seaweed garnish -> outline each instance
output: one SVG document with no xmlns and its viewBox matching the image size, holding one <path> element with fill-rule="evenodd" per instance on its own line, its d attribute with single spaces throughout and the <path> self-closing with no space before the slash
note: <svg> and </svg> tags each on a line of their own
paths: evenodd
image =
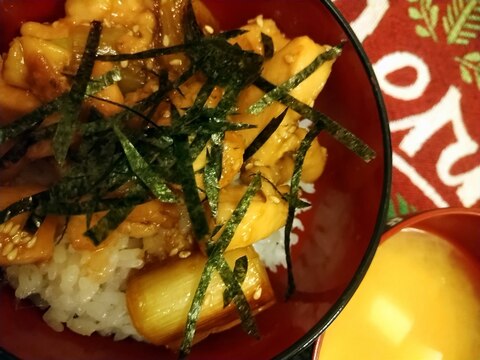
<svg viewBox="0 0 480 360">
<path fill-rule="evenodd" d="M 178 180 L 181 184 L 186 205 L 192 225 L 197 241 L 203 241 L 205 237 L 209 232 L 209 228 L 204 208 L 200 199 L 195 178 L 195 174 L 193 168 L 192 158 L 189 147 L 188 137 L 185 135 L 179 135 L 174 137 L 174 151 L 177 161 L 175 168 Z"/>
<path fill-rule="evenodd" d="M 343 42 L 338 45 L 333 47 L 318 55 L 312 62 L 299 72 L 294 75 L 280 85 L 269 91 L 260 99 L 249 107 L 248 112 L 255 115 L 259 114 L 261 112 L 274 101 L 278 101 L 282 96 L 284 94 L 295 88 L 312 74 L 322 65 L 327 61 L 335 59 L 342 53 Z"/>
<path fill-rule="evenodd" d="M 258 151 L 265 143 L 278 128 L 281 123 L 287 114 L 288 108 L 287 108 L 278 116 L 273 118 L 267 125 L 256 137 L 253 141 L 246 149 L 243 156 L 243 160 L 246 161 Z"/>
<path fill-rule="evenodd" d="M 241 285 L 244 281 L 245 280 L 248 269 L 248 260 L 247 256 L 242 256 L 236 260 L 234 265 L 233 272 L 236 281 Z M 232 294 L 226 289 L 224 292 L 223 296 L 224 300 L 224 307 L 227 307 L 231 302 L 233 298 Z"/>
<path fill-rule="evenodd" d="M 274 53 L 274 44 L 272 38 L 266 34 L 262 32 L 261 35 L 261 39 L 263 47 L 263 54 L 265 58 L 265 59 L 269 59 L 273 57 Z"/>
<path fill-rule="evenodd" d="M 161 177 L 157 173 L 156 174 L 130 141 L 121 130 L 117 124 L 114 124 L 114 131 L 120 142 L 132 170 L 150 190 L 154 196 L 163 202 L 175 202 L 176 199 L 173 193 Z"/>
<path fill-rule="evenodd" d="M 354 134 L 332 119 L 325 114 L 303 103 L 288 93 L 284 92 L 278 100 L 281 103 L 295 111 L 305 118 L 317 123 L 317 126 L 323 127 L 326 132 L 366 162 L 369 162 L 376 157 L 375 151 L 373 150 Z M 254 83 L 257 87 L 266 92 L 274 90 L 277 87 L 261 76 Z"/>
<path fill-rule="evenodd" d="M 210 208 L 213 217 L 217 217 L 217 212 L 220 188 L 219 183 L 222 171 L 223 145 L 224 133 L 217 133 L 212 135 L 211 140 L 211 146 L 209 151 L 207 151 L 207 159 L 204 171 L 204 180 L 205 190 Z"/>
<path fill-rule="evenodd" d="M 311 144 L 319 134 L 323 128 L 314 123 L 301 142 L 298 150 L 295 156 L 295 160 L 293 173 L 290 185 L 290 191 L 288 197 L 289 203 L 287 219 L 285 226 L 284 237 L 288 279 L 288 285 L 286 293 L 287 298 L 291 296 L 295 290 L 295 284 L 292 265 L 290 249 L 290 238 L 293 226 L 293 222 L 298 203 L 298 195 L 300 188 L 300 183 L 303 165 L 306 154 Z"/>
<path fill-rule="evenodd" d="M 261 113 L 270 103 L 279 102 L 286 107 L 284 112 L 271 120 L 244 152 L 244 162 L 257 152 L 278 128 L 288 111 L 292 110 L 314 122 L 294 156 L 295 162 L 289 193 L 285 195 L 276 190 L 289 205 L 285 233 L 285 246 L 289 284 L 286 292 L 289 297 L 295 289 L 290 250 L 290 235 L 296 210 L 310 205 L 298 197 L 302 167 L 309 145 L 323 129 L 368 162 L 375 156 L 374 152 L 358 138 L 328 117 L 290 95 L 290 91 L 303 81 L 325 62 L 340 55 L 342 43 L 321 54 L 307 67 L 280 85 L 272 84 L 261 76 L 265 61 L 273 55 L 275 49 L 271 37 L 262 33 L 263 55 L 242 49 L 228 40 L 244 34 L 246 30 L 238 29 L 205 36 L 195 18 L 191 1 L 187 1 L 183 18 L 184 44 L 152 49 L 132 54 L 96 54 L 102 24 L 93 21 L 78 72 L 74 77 L 71 90 L 19 119 L 10 125 L 0 128 L 0 144 L 14 138 L 17 142 L 0 160 L 3 165 L 18 161 L 32 143 L 45 139 L 52 139 L 56 158 L 62 169 L 62 178 L 49 189 L 16 202 L 0 212 L 0 223 L 22 212 L 31 212 L 31 219 L 53 214 L 68 216 L 82 214 L 87 216 L 88 229 L 85 234 L 97 245 L 103 241 L 124 221 L 135 206 L 156 198 L 163 202 L 184 201 L 196 239 L 204 243 L 208 257 L 188 315 L 180 355 L 184 356 L 190 352 L 197 322 L 208 285 L 214 272 L 218 272 L 225 284 L 224 305 L 234 304 L 239 314 L 244 328 L 249 335 L 258 336 L 258 331 L 247 300 L 241 286 L 248 269 L 248 261 L 246 257 L 237 260 L 232 270 L 223 256 L 253 197 L 261 187 L 262 175 L 256 174 L 227 223 L 209 226 L 207 211 L 215 218 L 218 207 L 224 141 L 227 131 L 242 131 L 256 126 L 230 121 L 230 116 L 238 112 L 237 99 L 241 91 L 253 84 L 266 93 L 248 109 L 255 114 Z M 171 81 L 166 70 L 158 71 L 158 89 L 143 99 L 128 105 L 116 103 L 95 94 L 121 80 L 121 69 L 117 67 L 98 78 L 90 79 L 94 60 L 114 62 L 126 60 L 136 61 L 160 57 L 172 54 L 182 54 L 188 58 L 187 70 Z M 195 75 L 204 81 L 191 106 L 178 110 L 168 98 L 173 90 L 183 95 L 179 87 Z M 94 111 L 79 122 L 79 115 L 86 96 L 118 106 L 120 112 L 108 117 Z M 155 114 L 163 101 L 168 104 L 171 114 L 171 123 L 160 124 L 155 121 Z M 195 173 L 193 164 L 204 150 L 208 156 L 204 168 Z M 40 128 L 44 119 L 53 114 L 60 114 L 60 122 Z M 217 106 L 209 107 L 209 100 L 217 90 L 222 94 Z M 104 210 L 105 215 L 91 227 L 92 215 Z M 125 196 L 117 198 L 110 195 L 117 190 L 126 188 Z M 143 125 L 141 129 L 129 125 L 139 119 Z M 203 176 L 204 189 L 199 189 L 197 180 Z M 76 134 L 82 139 L 79 143 L 71 146 Z M 182 197 L 171 190 L 182 187 Z"/>
<path fill-rule="evenodd" d="M 261 187 L 261 177 L 257 173 L 253 178 L 248 187 L 231 216 L 225 225 L 221 234 L 217 241 L 209 243 L 207 247 L 208 260 L 204 268 L 197 288 L 195 292 L 189 312 L 188 312 L 184 335 L 180 349 L 179 357 L 183 358 L 190 353 L 196 328 L 196 324 L 198 320 L 205 295 L 212 276 L 215 270 L 220 271 L 221 275 L 233 275 L 234 281 L 228 283 L 236 288 L 232 290 L 238 290 L 239 286 L 235 276 L 229 266 L 226 269 L 223 265 L 223 254 L 227 248 L 234 234 L 237 227 L 243 218 L 248 208 L 253 197 Z M 247 302 L 248 308 L 241 308 L 237 307 L 237 310 L 242 312 L 247 319 L 250 310 Z M 226 295 L 235 299 L 241 291 L 240 287 L 239 293 Z M 254 329 L 250 330 L 255 333 Z"/>
<path fill-rule="evenodd" d="M 79 117 L 84 96 L 91 76 L 102 29 L 102 24 L 98 21 L 93 21 L 90 26 L 90 29 L 82 58 L 78 71 L 74 78 L 69 94 L 66 98 L 60 110 L 61 115 L 53 139 L 53 147 L 55 158 L 59 164 L 63 164 L 66 158 L 68 149 L 73 138 L 77 122 Z"/>
</svg>

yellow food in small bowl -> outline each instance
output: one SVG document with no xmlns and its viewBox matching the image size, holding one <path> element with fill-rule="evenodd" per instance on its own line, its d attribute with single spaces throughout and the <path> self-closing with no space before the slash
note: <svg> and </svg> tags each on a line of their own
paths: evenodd
<svg viewBox="0 0 480 360">
<path fill-rule="evenodd" d="M 480 353 L 480 268 L 473 259 L 446 239 L 425 231 L 409 228 L 399 232 L 381 245 L 363 282 L 350 302 L 324 335 L 317 356 L 322 360 L 386 359 L 391 360 L 450 360 L 477 359 Z"/>
</svg>

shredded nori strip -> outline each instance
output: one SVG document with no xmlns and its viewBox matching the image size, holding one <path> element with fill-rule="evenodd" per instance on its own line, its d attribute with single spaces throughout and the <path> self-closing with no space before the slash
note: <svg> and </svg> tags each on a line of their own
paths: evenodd
<svg viewBox="0 0 480 360">
<path fill-rule="evenodd" d="M 236 281 L 241 285 L 244 281 L 246 277 L 248 269 L 248 260 L 247 256 L 242 256 L 235 261 L 235 263 L 233 271 L 235 278 Z M 224 308 L 228 306 L 231 302 L 234 296 L 231 292 L 228 291 L 228 289 L 225 289 L 223 294 L 224 302 Z"/>
<path fill-rule="evenodd" d="M 12 123 L 0 129 L 0 144 L 6 141 L 33 130 L 48 116 L 53 114 L 61 109 L 69 94 L 67 93 L 61 95 L 57 98 L 41 106 L 29 113 L 21 117 Z M 87 85 L 86 95 L 92 95 L 102 90 L 117 81 L 120 77 L 118 70 L 114 69 L 99 77 L 90 81 Z M 55 131 L 57 124 L 53 124 L 48 127 L 38 129 L 31 133 L 36 142 L 51 135 L 50 131 Z M 28 133 L 27 137 L 31 137 Z"/>
<path fill-rule="evenodd" d="M 193 42 L 197 41 L 203 37 L 203 33 L 197 21 L 194 10 L 193 5 L 191 0 L 188 0 L 185 6 L 183 17 L 182 26 L 184 34 L 184 42 L 186 43 Z"/>
<path fill-rule="evenodd" d="M 289 282 L 287 298 L 295 289 L 290 251 L 290 238 L 295 210 L 310 205 L 298 198 L 302 166 L 308 147 L 323 128 L 367 161 L 375 156 L 374 152 L 352 134 L 323 114 L 292 97 L 289 92 L 316 70 L 322 63 L 339 55 L 341 44 L 322 54 L 304 69 L 279 86 L 275 86 L 261 77 L 263 64 L 275 51 L 272 38 L 262 32 L 263 56 L 231 44 L 227 40 L 244 34 L 245 30 L 233 30 L 205 36 L 197 23 L 191 1 L 187 0 L 183 16 L 184 44 L 148 50 L 133 54 L 97 55 L 101 24 L 95 21 L 91 23 L 91 27 L 77 74 L 73 78 L 71 90 L 10 124 L 0 129 L 0 144 L 13 138 L 17 142 L 0 160 L 0 166 L 6 166 L 21 159 L 31 145 L 41 140 L 53 138 L 55 158 L 61 166 L 62 178 L 48 190 L 20 200 L 0 212 L 0 224 L 20 213 L 30 212 L 29 223 L 39 222 L 48 214 L 65 215 L 86 215 L 89 228 L 86 233 L 97 246 L 125 220 L 134 207 L 154 198 L 170 203 L 177 200 L 169 186 L 180 185 L 196 239 L 205 242 L 208 258 L 188 314 L 184 337 L 181 347 L 181 356 L 188 354 L 191 348 L 196 324 L 212 274 L 217 271 L 225 284 L 224 305 L 234 303 L 246 332 L 257 337 L 258 331 L 247 300 L 241 288 L 248 268 L 247 257 L 237 259 L 233 271 L 226 262 L 224 254 L 253 197 L 261 186 L 261 174 L 255 175 L 226 225 L 216 224 L 210 233 L 204 205 L 201 201 L 192 162 L 208 147 L 206 165 L 196 176 L 203 176 L 206 196 L 212 215 L 216 216 L 225 132 L 252 128 L 254 125 L 231 122 L 228 116 L 237 113 L 237 99 L 241 91 L 252 83 L 266 93 L 250 110 L 254 113 L 260 112 L 274 100 L 288 106 L 283 113 L 272 120 L 245 151 L 244 161 L 251 157 L 277 129 L 289 108 L 315 123 L 302 141 L 296 155 L 290 191 L 286 196 L 276 190 L 289 205 L 285 234 L 285 244 Z M 150 71 L 157 76 L 159 89 L 133 105 L 119 104 L 93 95 L 120 80 L 122 71 L 117 67 L 96 79 L 90 79 L 94 60 L 114 62 L 155 58 L 181 52 L 190 59 L 186 71 L 171 82 L 167 70 Z M 183 115 L 170 103 L 172 124 L 159 126 L 152 120 L 161 102 L 168 101 L 170 91 L 175 90 L 182 94 L 179 86 L 198 74 L 205 80 L 191 107 L 181 110 Z M 80 111 L 86 96 L 117 105 L 120 112 L 107 118 L 93 109 L 79 122 Z M 215 108 L 205 106 L 215 87 L 223 89 L 223 95 Z M 57 112 L 60 116 L 60 123 L 38 128 L 45 118 Z M 91 216 L 98 211 L 108 211 L 94 226 L 90 227 Z M 142 129 L 129 126 L 129 120 L 141 118 L 146 125 Z M 111 198 L 112 191 L 128 188 L 123 197 Z M 81 141 L 70 147 L 74 134 L 81 136 Z"/>
<path fill-rule="evenodd" d="M 41 106 L 29 113 L 21 117 L 11 124 L 7 126 L 0 128 L 0 144 L 2 144 L 6 141 L 13 138 L 17 137 L 25 132 L 34 128 L 42 122 L 44 118 L 58 111 L 66 99 L 66 95 L 65 94 Z"/>
<path fill-rule="evenodd" d="M 127 217 L 133 209 L 134 205 L 129 207 L 117 207 L 110 210 L 105 216 L 101 218 L 95 226 L 87 230 L 84 234 L 92 240 L 95 245 L 99 245 L 102 241 L 106 239 L 112 230 L 116 229 Z"/>
<path fill-rule="evenodd" d="M 256 137 L 253 141 L 246 149 L 244 153 L 243 158 L 244 162 L 246 161 L 258 151 L 265 143 L 278 128 L 288 111 L 288 107 L 278 116 L 272 119 L 267 125 Z"/>
<path fill-rule="evenodd" d="M 340 44 L 331 48 L 317 56 L 312 62 L 299 72 L 280 85 L 269 91 L 260 99 L 249 107 L 248 112 L 255 115 L 259 114 L 261 112 L 274 101 L 278 101 L 283 95 L 296 87 L 318 69 L 322 65 L 327 61 L 332 60 L 341 55 L 343 43 Z"/>
<path fill-rule="evenodd" d="M 174 142 L 174 153 L 177 159 L 176 168 L 176 175 L 179 183 L 181 184 L 186 205 L 197 241 L 202 241 L 209 231 L 209 227 L 206 217 L 205 210 L 201 202 L 198 191 L 193 168 L 192 158 L 189 147 L 188 137 L 184 135 L 178 135 L 173 138 Z"/>
<path fill-rule="evenodd" d="M 300 188 L 300 183 L 303 165 L 306 154 L 311 144 L 323 129 L 314 123 L 301 142 L 298 150 L 295 155 L 294 170 L 291 180 L 289 196 L 289 203 L 287 219 L 285 226 L 284 237 L 284 243 L 287 267 L 288 285 L 286 293 L 286 298 L 289 298 L 295 290 L 295 284 L 290 249 L 290 238 L 293 226 L 293 221 L 295 216 L 295 212 L 297 204 L 298 195 Z"/>
<path fill-rule="evenodd" d="M 86 92 L 87 95 L 92 95 L 97 93 L 101 91 L 109 86 L 114 84 L 122 79 L 120 70 L 118 68 L 114 68 L 103 75 L 90 81 L 87 85 Z"/>
<path fill-rule="evenodd" d="M 212 134 L 210 151 L 207 151 L 207 159 L 204 171 L 204 182 L 205 190 L 212 215 L 216 219 L 220 188 L 219 182 L 222 172 L 223 145 L 224 133 Z"/>
<path fill-rule="evenodd" d="M 269 59 L 273 57 L 274 53 L 274 44 L 272 38 L 266 34 L 262 32 L 261 35 L 261 41 L 262 41 L 264 57 L 267 59 Z"/>
<path fill-rule="evenodd" d="M 68 149 L 73 138 L 78 118 L 80 114 L 82 103 L 93 68 L 96 54 L 100 40 L 102 25 L 100 21 L 93 21 L 90 26 L 90 30 L 80 65 L 65 103 L 63 103 L 60 110 L 61 116 L 57 126 L 55 134 L 53 138 L 53 147 L 55 158 L 59 164 L 63 164 L 66 158 Z"/>
<path fill-rule="evenodd" d="M 158 174 L 154 172 L 146 161 L 139 153 L 135 147 L 115 123 L 114 128 L 115 133 L 119 140 L 122 146 L 129 163 L 133 171 L 152 192 L 157 198 L 163 202 L 175 202 L 176 198 L 172 191 L 168 187 L 162 178 Z"/>
<path fill-rule="evenodd" d="M 233 236 L 237 227 L 243 218 L 248 208 L 253 197 L 261 187 L 261 177 L 257 173 L 253 178 L 246 191 L 233 212 L 232 215 L 225 225 L 219 239 L 211 245 L 207 247 L 208 253 L 208 259 L 203 271 L 197 288 L 195 292 L 189 312 L 188 312 L 184 335 L 180 348 L 180 358 L 185 357 L 190 352 L 196 329 L 196 324 L 198 320 L 207 289 L 214 271 L 220 267 L 220 261 Z M 249 309 L 242 309 L 242 311 L 249 311 Z"/>
<path fill-rule="evenodd" d="M 303 103 L 294 97 L 287 93 L 285 93 L 278 100 L 278 101 L 294 110 L 305 118 L 317 123 L 317 126 L 321 126 L 332 136 L 338 141 L 366 162 L 368 162 L 375 158 L 376 154 L 371 148 L 360 139 L 331 118 L 315 109 Z M 264 78 L 261 77 L 255 81 L 255 86 L 266 92 L 271 91 L 277 87 Z"/>
<path fill-rule="evenodd" d="M 227 296 L 232 298 L 232 300 L 235 305 L 241 321 L 241 325 L 244 331 L 249 335 L 259 339 L 259 333 L 256 322 L 247 299 L 241 288 L 241 285 L 233 272 L 230 268 L 223 256 L 219 256 L 215 265 L 226 287 Z"/>
</svg>

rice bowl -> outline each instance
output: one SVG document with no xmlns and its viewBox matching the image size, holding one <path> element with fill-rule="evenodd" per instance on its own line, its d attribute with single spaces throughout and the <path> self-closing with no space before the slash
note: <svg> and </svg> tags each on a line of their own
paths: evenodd
<svg viewBox="0 0 480 360">
<path fill-rule="evenodd" d="M 137 250 L 137 259 L 133 255 L 131 260 L 134 260 L 130 265 L 121 262 L 120 266 L 115 270 L 120 273 L 127 270 L 121 268 L 135 268 L 142 265 L 138 264 L 138 247 L 135 249 L 135 244 L 126 244 L 130 241 L 127 238 L 127 242 L 120 247 L 126 246 L 120 252 L 120 253 L 128 250 L 130 246 L 134 247 L 129 250 Z M 48 270 L 42 269 L 47 271 L 43 273 L 42 277 L 46 278 L 51 277 L 53 281 L 59 284 L 58 286 L 61 290 L 63 285 L 63 290 L 68 290 L 68 280 L 66 276 L 64 280 L 61 279 L 61 276 L 57 277 L 54 276 L 55 269 L 50 269 L 50 276 Z M 19 282 L 22 277 L 18 275 L 18 269 L 13 268 L 8 270 L 8 276 L 10 280 L 15 283 L 16 282 L 15 278 L 18 276 Z M 18 295 L 22 295 L 21 293 L 23 290 L 23 296 L 30 291 L 34 290 L 36 280 L 38 285 L 38 280 L 33 279 L 35 280 L 31 283 L 26 285 L 31 289 L 24 288 L 21 292 L 20 290 Z M 91 285 L 86 281 L 81 281 L 84 283 L 86 291 L 91 286 L 90 292 L 96 287 Z M 81 271 L 72 266 L 70 269 L 72 275 L 75 277 L 77 275 L 74 273 Z M 79 318 L 74 315 L 69 315 L 72 317 L 71 321 L 67 320 L 67 323 L 76 324 L 74 320 Z M 64 247 L 64 252 L 68 253 L 68 245 L 60 243 L 59 245 Z M 76 258 L 78 259 L 70 259 L 74 262 L 77 261 L 77 264 L 83 260 Z M 85 326 L 86 332 L 91 331 L 87 329 L 90 327 L 86 324 L 79 324 Z M 84 297 L 80 300 L 84 300 L 90 296 L 86 292 Z M 87 310 L 81 309 L 76 309 L 81 313 L 85 313 Z M 63 256 L 62 251 L 59 251 L 60 256 L 59 260 L 60 262 Z M 310 220 L 307 220 L 307 224 L 305 228 L 309 229 Z M 91 309 L 87 309 L 89 313 L 95 313 L 95 310 Z M 118 282 L 121 289 L 121 285 L 122 279 L 118 278 Z M 105 288 L 101 289 L 100 290 L 101 286 L 99 286 L 100 292 L 107 289 Z M 122 311 L 120 307 L 118 310 L 120 314 Z M 57 250 L 56 249 L 54 259 L 56 259 L 56 255 Z M 280 276 L 283 272 L 280 268 Z M 108 324 L 104 326 L 107 328 L 110 326 Z M 135 335 L 131 332 L 129 332 L 130 335 Z M 65 315 L 61 315 L 59 318 L 63 316 L 65 319 Z M 111 331 L 106 329 L 105 332 Z M 137 262 L 136 266 L 135 264 L 135 259 Z M 58 324 L 54 325 L 58 328 Z M 29 278 L 27 276 L 23 278 Z M 102 294 L 96 294 L 99 296 Z M 79 323 L 78 319 L 76 322 Z M 132 242 L 135 243 L 135 240 Z M 70 305 L 66 305 L 67 307 Z M 121 337 L 122 335 L 118 335 Z M 51 323 L 54 324 L 54 322 Z"/>
</svg>

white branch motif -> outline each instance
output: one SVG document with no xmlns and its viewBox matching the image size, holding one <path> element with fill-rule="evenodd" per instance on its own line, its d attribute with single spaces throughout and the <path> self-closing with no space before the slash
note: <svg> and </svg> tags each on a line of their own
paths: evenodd
<svg viewBox="0 0 480 360">
<path fill-rule="evenodd" d="M 387 11 L 389 7 L 389 0 L 367 0 L 367 4 L 366 7 L 358 17 L 350 23 L 351 26 L 361 43 L 369 36 L 374 32 L 380 22 Z"/>
<path fill-rule="evenodd" d="M 392 156 L 392 162 L 393 166 L 410 179 L 411 182 L 428 198 L 433 202 L 435 206 L 440 207 L 448 207 L 449 205 L 430 183 L 416 171 L 416 169 L 409 164 L 408 161 L 403 158 L 398 154 L 394 152 Z"/>
<path fill-rule="evenodd" d="M 456 87 L 451 86 L 445 95 L 435 106 L 423 113 L 414 115 L 398 120 L 391 121 L 390 126 L 392 133 L 403 130 L 410 130 L 401 141 L 399 148 L 412 158 L 422 149 L 425 143 L 429 140 L 441 129 L 450 123 L 456 140 L 443 149 L 436 164 L 436 169 L 439 179 L 447 186 L 457 188 L 456 193 L 464 207 L 473 206 L 480 198 L 480 166 L 458 174 L 453 174 L 452 170 L 455 164 L 465 157 L 476 154 L 480 146 L 470 136 L 465 126 L 461 109 L 461 93 Z M 415 175 L 407 168 L 405 173 L 420 189 L 425 190 L 420 183 L 415 183 Z M 437 205 L 439 204 L 430 197 Z"/>
</svg>

